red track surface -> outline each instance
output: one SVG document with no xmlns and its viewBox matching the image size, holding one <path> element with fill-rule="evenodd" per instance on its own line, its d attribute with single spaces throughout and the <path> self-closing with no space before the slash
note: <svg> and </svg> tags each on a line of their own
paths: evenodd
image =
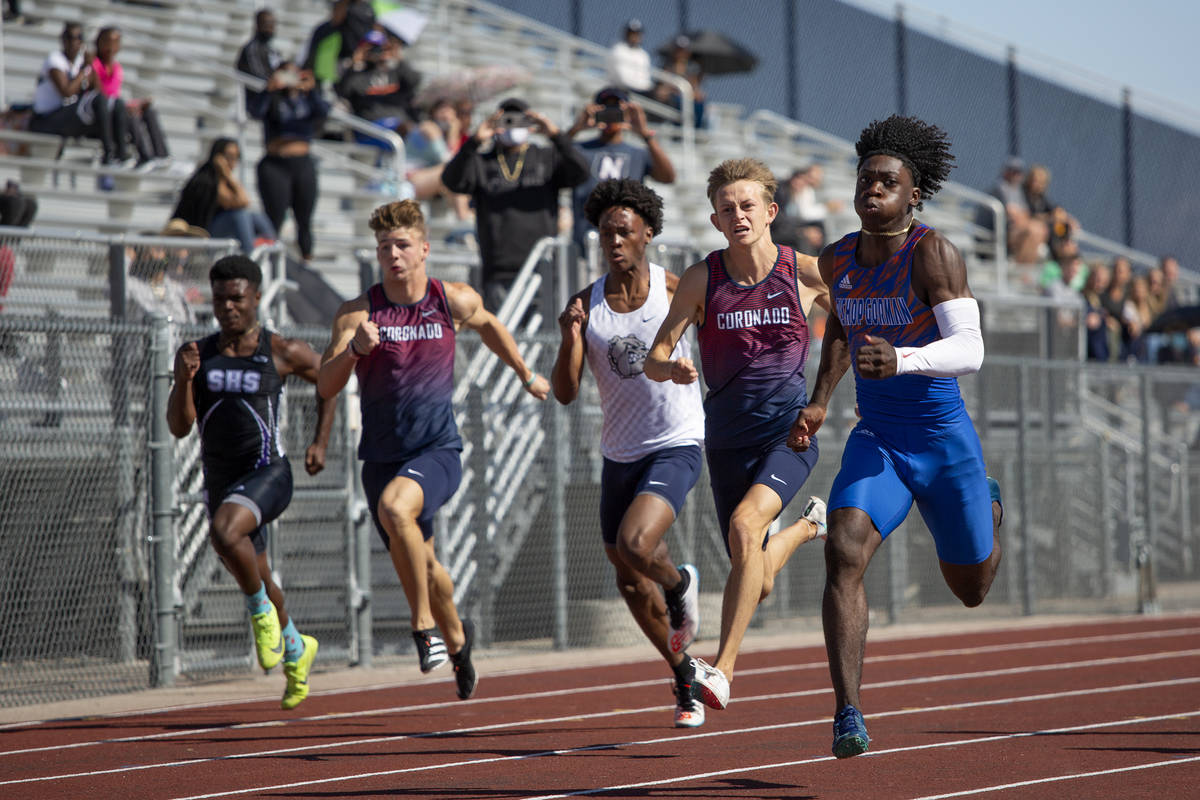
<svg viewBox="0 0 1200 800">
<path fill-rule="evenodd" d="M 873 748 L 869 754 L 841 762 L 829 756 L 832 698 L 823 648 L 747 652 L 740 658 L 730 706 L 696 730 L 672 729 L 669 685 L 661 662 L 489 675 L 484 671 L 476 699 L 460 703 L 447 682 L 313 695 L 293 713 L 264 702 L 179 709 L 157 713 L 40 722 L 0 728 L 0 798 L 360 798 L 391 797 L 489 799 L 586 796 L 645 798 L 919 798 L 975 796 L 1011 798 L 1183 798 L 1200 794 L 1200 615 L 1181 615 L 876 641 L 868 646 L 863 698 Z"/>
</svg>

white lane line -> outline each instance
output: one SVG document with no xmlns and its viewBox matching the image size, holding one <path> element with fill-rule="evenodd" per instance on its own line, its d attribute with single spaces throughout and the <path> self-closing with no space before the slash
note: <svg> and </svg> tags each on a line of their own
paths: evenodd
<svg viewBox="0 0 1200 800">
<path fill-rule="evenodd" d="M 971 739 L 955 740 L 868 752 L 857 758 L 877 757 L 916 751 L 985 743 L 990 743 L 1042 735 L 1055 735 L 1189 717 L 1200 716 L 1200 710 L 1149 717 L 1142 717 L 1030 732 L 1022 732 Z M 564 798 L 674 784 L 727 775 L 790 767 L 834 760 L 833 755 L 815 758 L 714 771 L 630 784 L 602 787 L 566 793 L 528 797 L 521 800 L 560 800 Z M 1200 760 L 1200 755 L 1151 765 L 1111 770 L 1114 772 L 1137 768 L 1146 768 Z M 991 790 L 979 789 L 960 794 L 972 794 Z M 941 798 L 961 796 L 959 794 L 936 795 Z M 222 795 L 207 795 L 203 797 L 216 797 Z M 183 800 L 198 800 L 198 798 L 188 798 Z M 1030 784 L 1044 781 L 1029 781 Z"/>
<path fill-rule="evenodd" d="M 913 800 L 941 800 L 945 798 L 960 797 L 1047 783 L 1089 778 L 1147 769 L 1159 768 L 1200 761 L 1200 756 L 1192 756 L 1171 760 L 1091 772 L 1078 773 L 987 787 L 951 793 L 925 796 Z"/>
<path fill-rule="evenodd" d="M 952 656 L 962 656 L 1036 649 L 1044 649 L 1200 634 L 1200 626 L 1159 630 L 1054 639 L 882 655 L 868 656 L 863 663 L 871 664 Z M 263 696 L 184 704 L 154 709 L 116 712 L 72 718 L 61 718 L 0 724 L 0 731 L 17 728 L 34 728 L 39 725 L 56 724 L 84 719 L 91 720 L 149 716 L 187 710 L 216 708 L 277 700 L 278 695 Z M 428 684 L 384 683 L 312 692 L 311 697 L 325 697 L 364 692 L 407 689 Z M 738 675 L 771 674 L 812 669 L 828 669 L 826 660 L 805 663 L 739 670 Z M 472 704 L 516 701 L 577 693 L 578 687 L 552 691 L 474 699 Z M 369 713 L 382 714 L 453 707 L 461 707 L 463 702 L 457 700 L 411 706 L 402 706 L 376 710 Z M 589 687 L 583 691 L 591 692 L 632 688 L 660 684 L 665 678 Z M 517 669 L 488 673 L 488 677 L 504 677 L 544 673 L 549 675 L 576 667 L 549 670 Z M 279 725 L 280 719 L 264 723 L 253 723 L 215 728 L 196 729 L 192 732 L 208 732 L 260 725 Z M 287 719 L 288 723 L 342 718 L 340 713 Z M 142 737 L 79 742 L 66 747 L 129 741 L 141 741 Z M 869 642 L 868 647 L 910 641 L 905 639 L 891 639 L 884 642 Z M 980 632 L 985 634 L 1026 629 L 1001 628 L 996 631 Z M 933 634 L 921 634 L 912 639 L 940 638 Z M 613 662 L 620 665 L 657 662 Z M 0 752 L 0 756 L 30 750 Z M 168 736 L 180 736 L 187 732 L 171 732 Z M 779 649 L 786 650 L 809 648 L 785 647 Z M 162 735 L 148 735 L 153 739 Z"/>
<path fill-rule="evenodd" d="M 199 764 L 327 750 L 350 746 L 475 733 L 491 730 L 530 726 L 542 726 L 554 722 L 607 717 L 643 712 L 645 708 L 620 711 L 463 728 L 435 733 L 389 736 L 217 757 L 190 759 L 169 763 L 142 765 L 6 781 L 0 781 L 0 785 L 45 782 L 70 778 L 82 778 L 168 767 L 185 767 Z M 681 734 L 628 742 L 612 742 L 584 747 L 486 759 L 478 759 L 420 766 L 371 774 L 353 774 L 304 783 L 305 785 L 354 780 L 379 774 L 389 775 L 498 762 L 513 761 L 599 749 L 614 749 L 724 736 L 829 724 L 827 716 L 815 719 L 728 730 Z M 1042 702 L 1064 698 L 1173 687 L 1200 683 L 1196 677 L 1031 695 L 974 701 L 921 708 L 907 708 L 870 714 L 869 719 L 965 709 L 1024 702 Z M 236 790 L 216 795 L 223 796 L 269 790 L 277 787 L 261 787 L 254 789 Z M 770 695 L 763 698 L 780 699 L 791 695 Z"/>
<path fill-rule="evenodd" d="M 0 757 L 33 753 L 68 750 L 111 744 L 157 741 L 194 735 L 269 727 L 298 723 L 353 719 L 374 716 L 461 707 L 461 700 L 432 703 L 320 715 L 170 731 L 159 733 L 0 751 Z M 1091 644 L 1130 639 L 1156 638 L 1169 635 L 1183 635 L 1200 632 L 1200 627 L 1094 637 L 1082 637 L 970 648 L 936 650 L 866 658 L 866 664 L 942 657 L 952 655 L 971 655 L 1015 649 L 1060 647 L 1084 643 Z M 472 706 L 487 703 L 517 702 L 576 694 L 580 692 L 592 693 L 660 685 L 666 678 L 653 679 L 581 688 L 577 687 L 473 699 Z M 989 677 L 1038 670 L 1054 670 L 1077 666 L 1094 666 L 1104 661 L 1096 661 L 1056 663 L 1031 667 L 1019 667 L 1004 671 L 964 673 L 868 684 L 862 688 L 889 688 L 899 685 L 976 677 Z M 827 661 L 740 670 L 738 675 L 775 674 L 779 672 L 817 668 L 827 669 Z M 762 695 L 760 699 L 823 693 L 829 688 L 785 695 Z M 1108 658 L 1109 663 L 1130 661 L 1144 656 Z M 750 702 L 756 697 L 734 698 L 739 702 Z M 639 711 L 658 710 L 660 706 L 653 706 Z M 201 708 L 216 707 L 221 704 L 195 706 Z M 1162 654 L 1148 654 L 1154 659 Z M 345 692 L 362 691 L 356 688 Z M 344 693 L 339 689 L 331 694 Z M 1181 651 L 1186 654 L 1196 651 Z"/>
</svg>

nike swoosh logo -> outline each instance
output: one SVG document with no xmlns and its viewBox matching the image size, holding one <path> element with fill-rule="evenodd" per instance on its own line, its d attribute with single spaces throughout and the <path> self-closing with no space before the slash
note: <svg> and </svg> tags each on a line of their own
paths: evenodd
<svg viewBox="0 0 1200 800">
<path fill-rule="evenodd" d="M 781 483 L 782 484 L 786 484 L 787 482 L 779 477 L 772 473 L 770 476 L 770 478 Z"/>
<path fill-rule="evenodd" d="M 784 291 L 779 291 L 777 292 L 768 294 L 767 297 L 768 300 L 772 299 L 784 293 L 782 292 Z"/>
<path fill-rule="evenodd" d="M 658 481 L 651 480 L 647 482 L 650 485 L 654 485 L 665 486 L 670 485 L 666 483 Z"/>
<path fill-rule="evenodd" d="M 282 634 L 277 645 L 271 648 L 271 652 L 275 653 L 279 653 L 283 651 L 284 645 Z"/>
<path fill-rule="evenodd" d="M 428 317 L 435 313 L 435 310 L 430 310 L 422 311 L 421 314 L 422 317 Z"/>
<path fill-rule="evenodd" d="M 407 469 L 407 472 L 421 477 L 425 477 L 425 475 L 424 474 L 412 469 Z"/>
</svg>

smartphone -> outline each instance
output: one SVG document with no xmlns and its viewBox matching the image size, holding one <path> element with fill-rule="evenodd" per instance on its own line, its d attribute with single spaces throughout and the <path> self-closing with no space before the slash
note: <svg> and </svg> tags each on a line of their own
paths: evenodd
<svg viewBox="0 0 1200 800">
<path fill-rule="evenodd" d="M 521 112 L 505 112 L 499 119 L 498 127 L 506 129 L 532 127 L 532 120 L 527 113 Z"/>
<path fill-rule="evenodd" d="M 625 115 L 623 109 L 618 105 L 606 105 L 596 113 L 595 118 L 596 122 L 606 124 L 617 123 L 625 121 Z"/>
</svg>

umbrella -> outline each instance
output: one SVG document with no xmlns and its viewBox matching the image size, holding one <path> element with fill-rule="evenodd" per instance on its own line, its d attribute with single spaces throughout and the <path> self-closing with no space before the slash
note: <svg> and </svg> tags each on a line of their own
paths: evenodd
<svg viewBox="0 0 1200 800">
<path fill-rule="evenodd" d="M 758 59 L 748 49 L 719 32 L 711 30 L 702 30 L 686 34 L 688 40 L 692 60 L 698 63 L 703 72 L 710 75 L 749 72 L 756 68 Z M 658 53 L 665 58 L 670 56 L 675 46 L 676 38 L 659 47 Z"/>
<path fill-rule="evenodd" d="M 411 9 L 401 8 L 393 8 L 376 17 L 378 24 L 403 41 L 406 46 L 414 45 L 424 29 L 428 21 L 427 16 Z"/>
<path fill-rule="evenodd" d="M 1190 306 L 1182 306 L 1164 311 L 1157 316 L 1145 330 L 1149 333 L 1167 333 L 1185 331 L 1195 327 L 1200 327 L 1200 304 Z"/>
<path fill-rule="evenodd" d="M 528 71 L 520 67 L 505 65 L 497 65 L 466 69 L 433 78 L 419 91 L 415 101 L 421 106 L 429 106 L 439 99 L 445 99 L 453 103 L 465 100 L 475 103 L 529 81 L 532 77 Z"/>
</svg>

